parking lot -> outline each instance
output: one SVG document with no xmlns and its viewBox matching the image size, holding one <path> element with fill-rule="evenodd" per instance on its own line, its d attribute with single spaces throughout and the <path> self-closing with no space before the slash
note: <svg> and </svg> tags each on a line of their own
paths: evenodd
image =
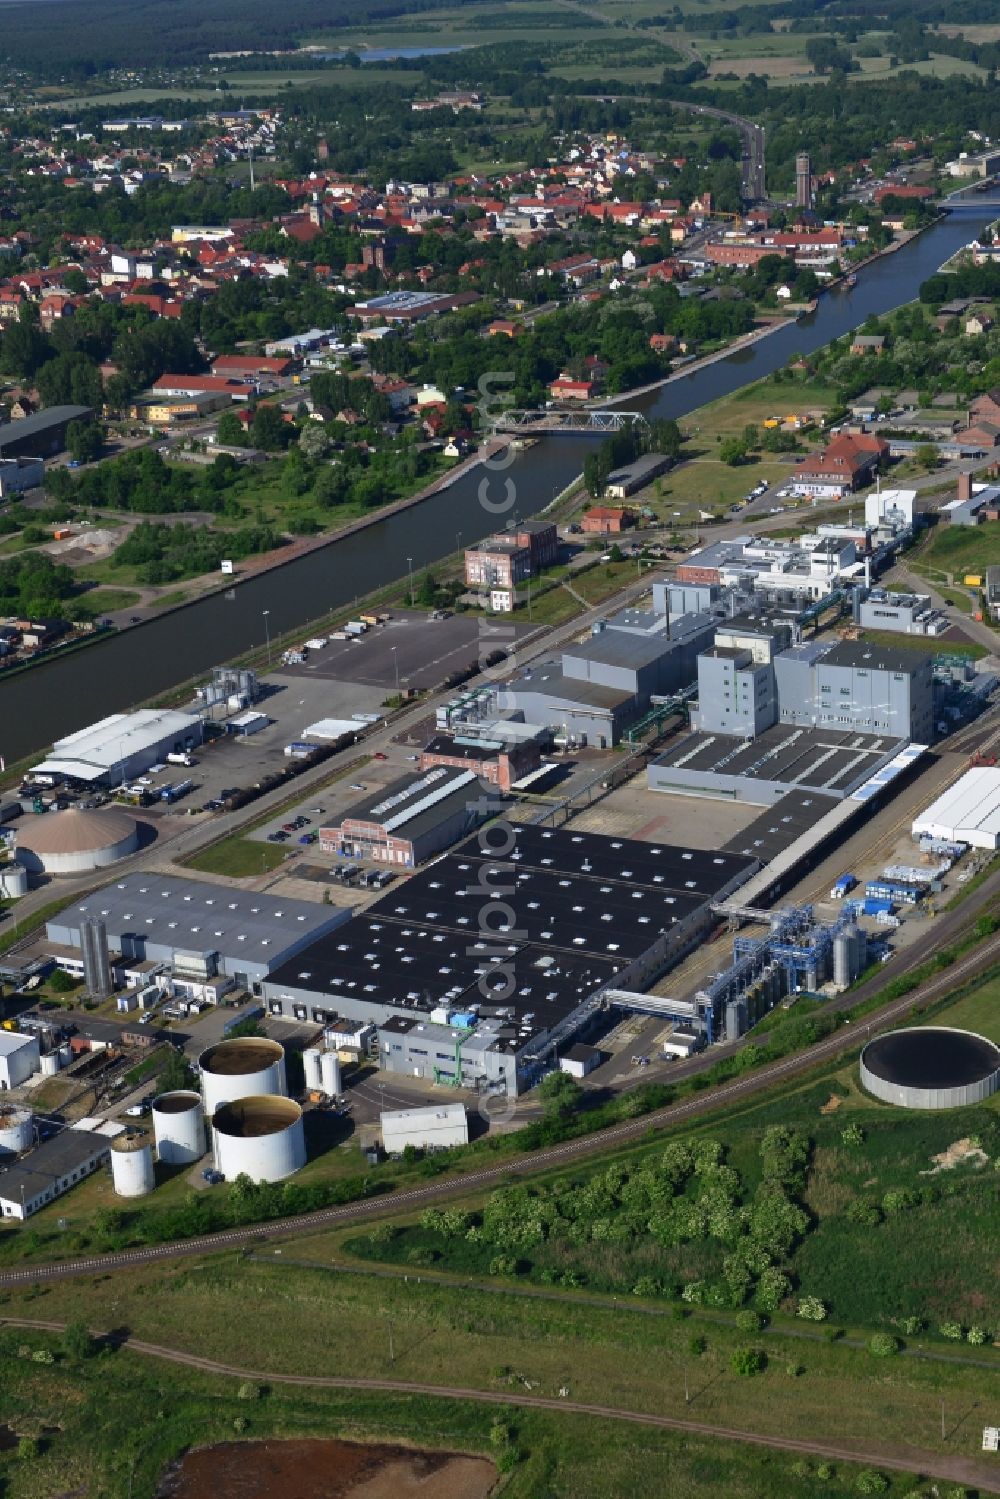
<svg viewBox="0 0 1000 1499">
<path fill-rule="evenodd" d="M 401 611 L 357 639 L 344 641 L 331 640 L 320 650 L 311 651 L 304 664 L 283 668 L 281 674 L 292 682 L 325 680 L 336 691 L 364 685 L 381 689 L 383 694 L 401 689 L 430 689 L 442 685 L 449 676 L 479 662 L 493 651 L 509 648 L 514 640 L 533 632 L 530 625 L 501 624 L 470 615 L 453 614 L 443 619 L 432 619 L 426 613 Z"/>
</svg>

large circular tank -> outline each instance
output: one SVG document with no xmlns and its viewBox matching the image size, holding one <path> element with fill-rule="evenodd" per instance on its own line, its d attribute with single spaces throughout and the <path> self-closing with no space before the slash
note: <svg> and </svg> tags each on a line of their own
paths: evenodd
<svg viewBox="0 0 1000 1499">
<path fill-rule="evenodd" d="M 152 1103 L 152 1119 L 157 1153 L 159 1161 L 172 1165 L 193 1163 L 204 1155 L 206 1148 L 202 1100 L 200 1095 L 194 1091 L 178 1090 L 159 1095 Z"/>
<path fill-rule="evenodd" d="M 199 1058 L 205 1113 L 211 1117 L 222 1104 L 254 1095 L 282 1095 L 286 1093 L 284 1050 L 277 1042 L 261 1037 L 240 1037 L 221 1041 L 205 1050 Z"/>
<path fill-rule="evenodd" d="M 70 809 L 35 816 L 25 820 L 17 829 L 16 854 L 19 863 L 32 873 L 69 874 L 84 872 L 115 863 L 135 851 L 138 844 L 138 826 L 134 818 L 117 808 L 107 807 L 95 809 Z"/>
<path fill-rule="evenodd" d="M 907 1028 L 886 1033 L 869 1042 L 862 1052 L 860 1062 L 861 1083 L 867 1091 L 883 1101 L 911 1109 L 938 1110 L 980 1103 L 1000 1088 L 1000 1048 L 991 1041 L 972 1032 L 941 1026 Z"/>
<path fill-rule="evenodd" d="M 153 1190 L 155 1184 L 152 1145 L 146 1135 L 130 1136 L 122 1133 L 111 1141 L 111 1160 L 113 1187 L 118 1196 L 129 1198 L 144 1196 Z"/>
<path fill-rule="evenodd" d="M 40 1071 L 42 1076 L 53 1076 L 57 1074 L 60 1069 L 61 1062 L 59 1050 L 55 1049 L 47 1053 L 42 1054 L 40 1058 Z"/>
<path fill-rule="evenodd" d="M 277 1182 L 291 1175 L 305 1164 L 306 1156 L 301 1107 L 291 1099 L 273 1096 L 251 1096 L 222 1105 L 214 1114 L 212 1122 L 213 1149 L 216 1168 L 231 1182 L 242 1173 L 255 1182 Z"/>
<path fill-rule="evenodd" d="M 34 1136 L 32 1116 L 29 1112 L 12 1105 L 0 1104 L 0 1156 L 16 1155 L 28 1150 L 32 1144 Z"/>
</svg>

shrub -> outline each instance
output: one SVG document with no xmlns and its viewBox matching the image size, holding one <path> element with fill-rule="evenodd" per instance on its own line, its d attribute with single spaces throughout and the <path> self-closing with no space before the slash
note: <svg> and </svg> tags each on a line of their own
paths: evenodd
<svg viewBox="0 0 1000 1499">
<path fill-rule="evenodd" d="M 818 1464 L 815 1473 L 815 1477 L 821 1481 L 830 1481 L 835 1475 L 835 1470 L 832 1464 L 825 1462 Z"/>
<path fill-rule="evenodd" d="M 859 1147 L 865 1142 L 865 1133 L 861 1126 L 856 1123 L 852 1123 L 842 1130 L 841 1135 L 841 1141 L 845 1146 L 853 1148 Z"/>
<path fill-rule="evenodd" d="M 701 1356 L 706 1352 L 708 1345 L 706 1337 L 699 1334 L 691 1337 L 688 1344 L 689 1352 L 694 1356 Z"/>
<path fill-rule="evenodd" d="M 966 1336 L 968 1343 L 974 1346 L 984 1346 L 988 1340 L 988 1333 L 986 1329 L 980 1326 L 973 1326 L 968 1329 Z"/>
<path fill-rule="evenodd" d="M 514 1257 L 501 1255 L 493 1258 L 489 1264 L 488 1269 L 489 1275 L 500 1276 L 511 1276 L 516 1273 L 517 1263 Z"/>
<path fill-rule="evenodd" d="M 924 1323 L 923 1319 L 917 1316 L 910 1316 L 903 1319 L 901 1324 L 903 1332 L 908 1336 L 915 1336 L 924 1330 Z"/>
<path fill-rule="evenodd" d="M 254 1383 L 250 1381 L 246 1381 L 241 1383 L 238 1389 L 238 1399 L 246 1401 L 253 1401 L 258 1399 L 260 1395 L 260 1388 Z"/>
<path fill-rule="evenodd" d="M 939 1332 L 941 1336 L 949 1340 L 958 1341 L 962 1340 L 964 1333 L 964 1329 L 960 1323 L 952 1322 L 947 1322 L 939 1325 Z"/>
<path fill-rule="evenodd" d="M 735 1320 L 738 1330 L 744 1333 L 752 1333 L 760 1331 L 763 1325 L 763 1319 L 757 1312 L 747 1309 L 737 1313 Z"/>
<path fill-rule="evenodd" d="M 865 1469 L 858 1474 L 855 1486 L 857 1492 L 864 1495 L 878 1495 L 887 1492 L 889 1487 L 888 1481 L 882 1473 L 877 1470 Z"/>
<path fill-rule="evenodd" d="M 656 1297 L 662 1292 L 662 1286 L 660 1281 L 650 1276 L 644 1276 L 639 1279 L 632 1288 L 632 1294 L 639 1297 Z"/>
<path fill-rule="evenodd" d="M 882 1220 L 882 1212 L 877 1204 L 869 1199 L 858 1197 L 849 1204 L 846 1211 L 846 1216 L 850 1222 L 867 1227 L 876 1227 Z"/>
<path fill-rule="evenodd" d="M 812 1295 L 799 1298 L 797 1313 L 800 1318 L 816 1322 L 823 1322 L 829 1313 L 826 1304 L 820 1299 Z"/>
<path fill-rule="evenodd" d="M 688 1303 L 695 1304 L 699 1304 L 705 1299 L 705 1281 L 699 1280 L 684 1285 L 681 1294 L 682 1300 Z"/>
<path fill-rule="evenodd" d="M 39 1456 L 39 1444 L 37 1440 L 28 1436 L 22 1436 L 19 1440 L 17 1450 L 18 1460 L 27 1462 L 32 1461 Z"/>
<path fill-rule="evenodd" d="M 869 1351 L 873 1356 L 881 1358 L 889 1357 L 899 1352 L 899 1342 L 892 1334 L 885 1332 L 876 1332 L 869 1338 L 868 1347 Z"/>
<path fill-rule="evenodd" d="M 743 1377 L 753 1377 L 761 1373 L 766 1366 L 766 1356 L 763 1350 L 755 1347 L 747 1346 L 741 1346 L 734 1350 L 729 1363 L 734 1373 Z"/>
<path fill-rule="evenodd" d="M 786 1374 L 791 1378 L 797 1378 L 804 1374 L 805 1370 L 801 1364 L 790 1362 L 786 1367 Z"/>
<path fill-rule="evenodd" d="M 233 1429 L 237 1434 L 241 1434 L 247 1430 L 248 1422 L 246 1418 L 242 1416 L 237 1416 L 232 1423 Z"/>
<path fill-rule="evenodd" d="M 68 1323 L 63 1331 L 62 1344 L 63 1348 L 68 1357 L 76 1361 L 81 1361 L 92 1357 L 97 1349 L 97 1345 L 85 1323 L 77 1319 Z"/>
</svg>

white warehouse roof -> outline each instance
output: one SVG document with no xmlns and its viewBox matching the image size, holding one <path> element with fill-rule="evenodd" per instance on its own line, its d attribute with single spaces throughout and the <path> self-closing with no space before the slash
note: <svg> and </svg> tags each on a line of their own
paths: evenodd
<svg viewBox="0 0 1000 1499">
<path fill-rule="evenodd" d="M 976 847 L 994 850 L 1000 847 L 1000 767 L 978 767 L 969 771 L 935 801 L 913 822 L 912 831 L 915 837 L 926 835 L 969 844 Z"/>
<path fill-rule="evenodd" d="M 153 750 L 168 740 L 182 740 L 192 735 L 200 738 L 200 719 L 196 716 L 173 710 L 142 709 L 128 714 L 115 714 L 55 742 L 52 756 L 34 768 L 36 772 L 64 775 L 80 780 L 98 780 L 134 755 Z"/>
</svg>

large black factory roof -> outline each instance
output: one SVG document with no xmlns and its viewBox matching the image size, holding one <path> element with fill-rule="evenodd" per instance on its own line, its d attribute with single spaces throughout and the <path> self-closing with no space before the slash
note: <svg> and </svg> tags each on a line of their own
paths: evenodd
<svg viewBox="0 0 1000 1499">
<path fill-rule="evenodd" d="M 516 988 L 503 999 L 519 1013 L 537 1015 L 549 1027 L 642 956 L 664 932 L 736 886 L 759 866 L 756 858 L 532 826 L 498 824 L 395 887 L 372 906 L 276 969 L 269 984 L 426 1013 L 439 1006 L 460 1010 L 488 998 L 489 981 L 482 976 L 491 967 L 510 965 Z"/>
</svg>

